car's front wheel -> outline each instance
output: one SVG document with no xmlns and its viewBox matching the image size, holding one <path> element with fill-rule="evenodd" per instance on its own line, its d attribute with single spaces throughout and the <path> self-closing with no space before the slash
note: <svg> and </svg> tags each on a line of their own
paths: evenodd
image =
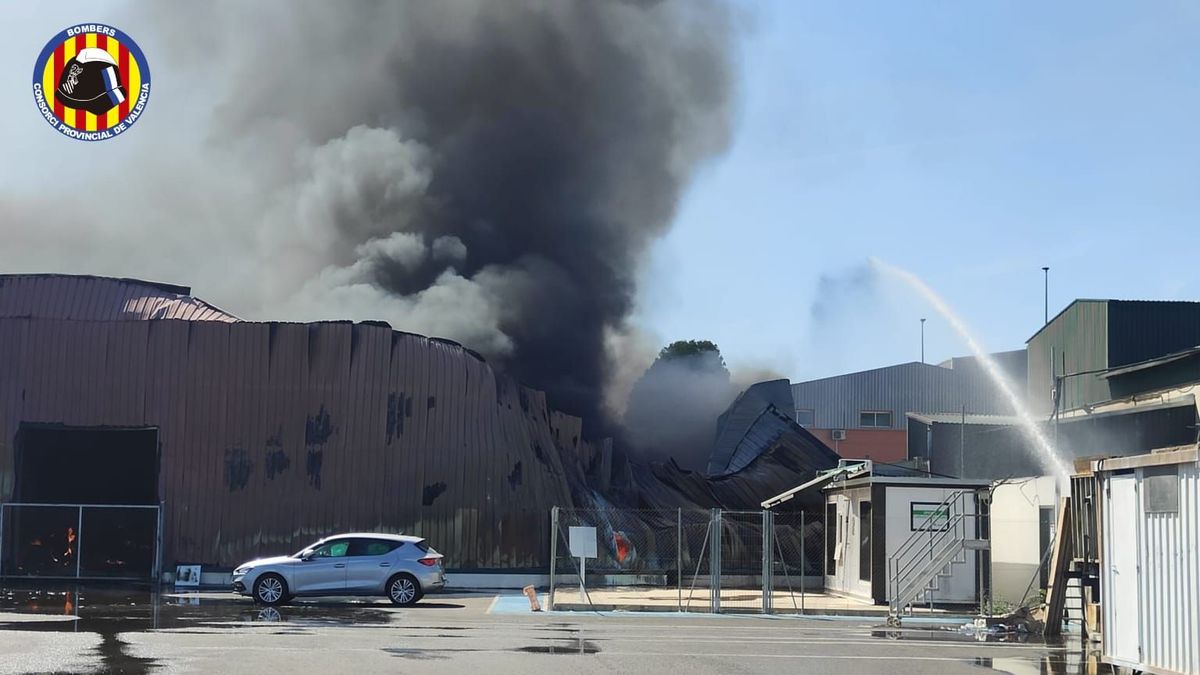
<svg viewBox="0 0 1200 675">
<path fill-rule="evenodd" d="M 288 595 L 286 582 L 280 575 L 273 573 L 268 573 L 259 577 L 255 582 L 253 588 L 253 597 L 256 602 L 271 606 L 280 604 L 286 601 Z"/>
<path fill-rule="evenodd" d="M 398 574 L 390 579 L 387 586 L 387 595 L 393 604 L 401 606 L 411 606 L 420 600 L 423 594 L 415 577 L 408 574 Z"/>
</svg>

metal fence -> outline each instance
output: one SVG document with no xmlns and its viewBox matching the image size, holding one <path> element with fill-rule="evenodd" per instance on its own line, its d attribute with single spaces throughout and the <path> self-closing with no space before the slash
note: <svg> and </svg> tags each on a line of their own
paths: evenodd
<svg viewBox="0 0 1200 675">
<path fill-rule="evenodd" d="M 89 579 L 158 579 L 161 563 L 161 507 L 156 505 L 0 503 L 0 577 L 18 578 Z"/>
<path fill-rule="evenodd" d="M 550 607 L 607 609 L 636 608 L 690 612 L 777 612 L 804 611 L 805 591 L 822 584 L 824 531 L 820 517 L 802 513 L 774 513 L 769 511 L 576 509 L 554 508 L 551 513 L 550 570 Z"/>
</svg>

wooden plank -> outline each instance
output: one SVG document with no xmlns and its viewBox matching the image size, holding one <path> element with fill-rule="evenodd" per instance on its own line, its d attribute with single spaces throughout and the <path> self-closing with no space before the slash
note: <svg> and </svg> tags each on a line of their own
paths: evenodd
<svg viewBox="0 0 1200 675">
<path fill-rule="evenodd" d="M 1070 505 L 1070 497 L 1063 497 L 1060 502 L 1055 539 L 1050 571 L 1046 603 L 1047 607 L 1044 634 L 1048 636 L 1057 636 L 1061 634 L 1063 614 L 1067 597 L 1068 578 L 1067 573 L 1072 555 L 1072 537 L 1070 531 L 1072 527 L 1072 521 Z"/>
</svg>

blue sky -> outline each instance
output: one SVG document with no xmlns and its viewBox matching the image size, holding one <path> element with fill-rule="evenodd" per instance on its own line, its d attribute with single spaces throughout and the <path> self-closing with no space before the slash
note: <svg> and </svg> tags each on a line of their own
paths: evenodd
<svg viewBox="0 0 1200 675">
<path fill-rule="evenodd" d="M 811 317 L 820 275 L 845 276 L 871 256 L 911 269 L 944 295 L 991 349 L 1017 349 L 1042 324 L 1044 264 L 1050 266 L 1050 315 L 1076 297 L 1199 299 L 1196 216 L 1200 202 L 1200 6 L 1182 3 L 813 3 L 784 0 L 742 3 L 750 17 L 740 54 L 742 81 L 733 143 L 729 154 L 710 164 L 691 187 L 672 233 L 656 247 L 643 284 L 639 318 L 664 340 L 704 336 L 718 342 L 730 362 L 769 366 L 798 380 L 919 358 L 919 317 L 927 315 L 927 359 L 933 361 L 966 352 L 945 324 L 901 290 L 832 299 L 841 314 L 818 324 Z"/>
<path fill-rule="evenodd" d="M 743 26 L 738 52 L 739 89 L 730 151 L 707 164 L 689 188 L 671 233 L 655 246 L 642 276 L 636 321 L 661 341 L 703 337 L 717 342 L 732 365 L 768 368 L 797 380 L 918 359 L 920 317 L 927 316 L 927 356 L 933 362 L 966 352 L 944 323 L 902 288 L 817 293 L 822 276 L 835 280 L 821 288 L 837 290 L 872 256 L 909 269 L 943 294 L 991 349 L 1017 349 L 1042 323 L 1042 265 L 1049 265 L 1051 315 L 1075 297 L 1200 299 L 1200 276 L 1195 272 L 1200 166 L 1200 5 L 1184 2 L 802 2 L 794 0 L 735 0 Z M 28 105 L 28 62 L 54 32 L 83 16 L 119 20 L 149 50 L 163 54 L 167 44 L 117 2 L 35 5 L 5 1 L 2 8 L 15 28 L 5 50 L 10 66 L 2 76 L 8 156 L 28 159 L 0 168 L 0 177 L 10 189 L 45 183 L 96 156 L 94 145 L 57 143 Z M 165 78 L 142 129 L 144 138 L 190 138 L 204 129 L 180 121 L 192 112 L 183 97 L 173 102 L 170 78 Z M 114 143 L 105 160 L 119 163 L 131 149 Z M 818 322 L 812 313 L 818 301 L 827 309 Z"/>
</svg>

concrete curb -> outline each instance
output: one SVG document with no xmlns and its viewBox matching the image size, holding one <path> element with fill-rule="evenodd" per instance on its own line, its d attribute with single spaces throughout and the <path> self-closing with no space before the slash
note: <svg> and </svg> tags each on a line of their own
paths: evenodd
<svg viewBox="0 0 1200 675">
<path fill-rule="evenodd" d="M 661 605 L 653 605 L 565 603 L 555 602 L 553 611 L 574 612 L 611 612 L 680 613 L 678 606 Z M 886 619 L 888 610 L 848 609 L 822 609 L 796 610 L 776 610 L 772 615 L 833 616 L 842 616 Z M 737 614 L 762 615 L 760 610 L 746 608 L 731 608 L 722 610 L 721 614 Z M 960 618 L 952 616 L 932 615 L 928 618 L 945 619 L 949 624 Z M 712 614 L 706 610 L 683 612 L 692 614 Z"/>
</svg>

